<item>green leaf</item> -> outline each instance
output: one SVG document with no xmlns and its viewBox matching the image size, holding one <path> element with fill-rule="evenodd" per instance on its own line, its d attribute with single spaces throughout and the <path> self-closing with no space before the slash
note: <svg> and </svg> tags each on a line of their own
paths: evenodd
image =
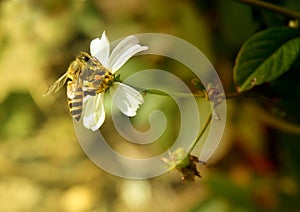
<svg viewBox="0 0 300 212">
<path fill-rule="evenodd" d="M 234 80 L 237 86 L 239 92 L 245 91 L 251 89 L 253 86 L 262 84 L 267 82 L 271 82 L 275 80 L 288 70 L 299 57 L 300 49 L 300 30 L 298 29 L 283 27 L 271 28 L 260 32 L 251 37 L 249 40 L 244 43 L 236 59 L 236 64 L 234 68 Z"/>
</svg>

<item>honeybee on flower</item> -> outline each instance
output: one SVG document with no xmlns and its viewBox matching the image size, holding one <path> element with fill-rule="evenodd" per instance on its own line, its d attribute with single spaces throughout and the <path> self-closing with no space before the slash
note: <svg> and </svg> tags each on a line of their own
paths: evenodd
<svg viewBox="0 0 300 212">
<path fill-rule="evenodd" d="M 148 46 L 141 46 L 136 36 L 132 35 L 125 38 L 110 52 L 110 44 L 104 30 L 100 39 L 98 37 L 90 42 L 90 51 L 91 55 L 82 51 L 70 65 L 66 73 L 55 82 L 48 90 L 45 95 L 52 93 L 55 93 L 67 82 L 67 96 L 69 109 L 72 116 L 76 121 L 82 120 L 85 127 L 93 131 L 98 130 L 102 125 L 105 119 L 104 100 L 104 93 L 109 90 L 111 95 L 113 98 L 113 104 L 125 115 L 131 117 L 135 116 L 137 110 L 141 104 L 143 104 L 143 97 L 138 91 L 131 87 L 120 82 L 116 81 L 115 73 L 132 57 L 139 52 L 147 50 Z"/>
</svg>

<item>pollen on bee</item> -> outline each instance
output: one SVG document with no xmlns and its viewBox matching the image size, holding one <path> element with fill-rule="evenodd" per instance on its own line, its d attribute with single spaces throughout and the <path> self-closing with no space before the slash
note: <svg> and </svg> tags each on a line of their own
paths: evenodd
<svg viewBox="0 0 300 212">
<path fill-rule="evenodd" d="M 101 80 L 102 79 L 102 75 L 95 75 L 94 78 L 94 80 Z"/>
</svg>

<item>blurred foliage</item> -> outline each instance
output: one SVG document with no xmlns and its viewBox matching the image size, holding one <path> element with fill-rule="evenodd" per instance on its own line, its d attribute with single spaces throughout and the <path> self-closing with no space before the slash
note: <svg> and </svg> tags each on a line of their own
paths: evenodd
<svg viewBox="0 0 300 212">
<path fill-rule="evenodd" d="M 239 91 L 243 91 L 251 89 L 254 86 L 269 82 L 272 82 L 289 70 L 294 63 L 298 61 L 300 40 L 299 37 L 300 30 L 287 27 L 281 27 L 277 28 L 276 27 L 259 32 L 256 34 L 243 45 L 236 60 L 236 65 L 234 71 L 234 79 Z"/>
<path fill-rule="evenodd" d="M 172 172 L 153 179 L 136 181 L 117 178 L 99 169 L 86 156 L 77 142 L 66 102 L 64 90 L 55 95 L 43 99 L 42 95 L 50 84 L 63 73 L 78 52 L 89 50 L 89 43 L 92 38 L 99 36 L 105 29 L 111 41 L 134 33 L 156 32 L 174 35 L 186 40 L 200 49 L 212 62 L 219 74 L 227 94 L 235 92 L 235 85 L 233 81 L 233 67 L 236 56 L 243 43 L 257 32 L 273 26 L 287 26 L 291 19 L 274 12 L 227 0 L 204 1 L 196 0 L 183 1 L 177 0 L 112 0 L 108 1 L 84 0 L 47 0 L 43 1 L 31 0 L 0 0 L 0 86 L 0 211 L 158 211 L 299 211 L 300 152 L 299 105 L 299 64 L 295 64 L 291 69 L 274 81 L 258 86 L 236 98 L 228 99 L 228 119 L 225 132 L 218 150 L 208 164 L 199 166 L 202 178 L 191 184 L 181 182 L 178 172 Z M 124 76 L 142 68 L 164 68 L 173 72 L 189 82 L 191 75 L 182 71 L 181 65 L 155 57 L 142 57 L 141 61 L 134 59 L 123 67 Z M 164 97 L 146 96 L 153 104 L 145 104 L 142 113 L 142 119 L 133 119 L 137 123 L 144 123 L 151 109 L 163 109 L 170 122 L 176 122 L 174 115 L 178 109 Z M 269 2 L 299 11 L 300 5 L 299 0 L 274 0 Z M 159 146 L 163 151 L 170 145 L 167 141 L 176 136 L 175 129 L 179 126 L 169 126 L 162 139 L 165 143 Z M 109 120 L 103 127 L 105 132 L 116 138 L 112 133 Z M 119 145 L 120 152 L 127 152 L 128 145 Z M 142 128 L 147 129 L 147 122 Z"/>
</svg>

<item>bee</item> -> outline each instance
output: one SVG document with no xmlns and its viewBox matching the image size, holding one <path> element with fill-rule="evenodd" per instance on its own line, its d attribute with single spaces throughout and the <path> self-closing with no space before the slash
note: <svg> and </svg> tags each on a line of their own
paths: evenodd
<svg viewBox="0 0 300 212">
<path fill-rule="evenodd" d="M 115 77 L 110 70 L 106 68 L 95 58 L 84 52 L 80 52 L 76 58 L 69 66 L 65 74 L 63 75 L 50 87 L 44 95 L 45 97 L 51 93 L 55 93 L 59 91 L 66 82 L 67 84 L 67 98 L 69 110 L 73 118 L 77 121 L 79 121 L 82 115 L 83 107 L 84 103 L 90 96 L 94 96 L 99 93 L 105 92 L 111 85 L 114 81 Z"/>
</svg>

